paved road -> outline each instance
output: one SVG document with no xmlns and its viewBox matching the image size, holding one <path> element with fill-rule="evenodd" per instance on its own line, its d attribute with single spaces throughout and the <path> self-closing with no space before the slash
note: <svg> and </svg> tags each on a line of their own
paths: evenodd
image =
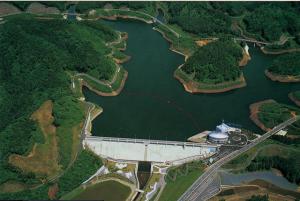
<svg viewBox="0 0 300 201">
<path fill-rule="evenodd" d="M 229 161 L 247 151 L 258 144 L 262 142 L 274 134 L 283 129 L 287 126 L 291 124 L 300 119 L 300 116 L 296 116 L 276 126 L 271 130 L 266 133 L 249 144 L 238 150 L 234 151 L 211 165 L 204 174 L 201 175 L 193 184 L 178 200 L 179 201 L 187 201 L 204 200 L 200 197 L 207 192 L 203 192 L 207 189 L 208 186 L 211 182 L 214 175 L 216 175 L 218 169 L 223 165 Z"/>
<path fill-rule="evenodd" d="M 235 40 L 249 42 L 260 44 L 267 45 L 272 43 L 260 41 L 253 39 L 238 38 L 234 38 Z"/>
</svg>

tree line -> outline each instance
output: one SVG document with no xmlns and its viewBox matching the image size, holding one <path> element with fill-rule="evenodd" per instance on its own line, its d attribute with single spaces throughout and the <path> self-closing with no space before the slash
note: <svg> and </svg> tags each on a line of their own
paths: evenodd
<svg viewBox="0 0 300 201">
<path fill-rule="evenodd" d="M 290 157 L 286 158 L 285 158 L 278 156 L 270 156 L 272 157 L 262 156 L 256 157 L 247 168 L 248 171 L 267 170 L 272 169 L 270 168 L 275 168 L 281 171 L 284 176 L 285 177 L 291 182 L 293 182 L 299 185 L 300 183 L 300 162 L 299 162 L 297 154 L 295 154 Z"/>
</svg>

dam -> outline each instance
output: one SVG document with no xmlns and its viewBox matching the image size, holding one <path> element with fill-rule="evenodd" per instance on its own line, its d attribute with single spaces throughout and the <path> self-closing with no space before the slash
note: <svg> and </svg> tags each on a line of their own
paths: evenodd
<svg viewBox="0 0 300 201">
<path fill-rule="evenodd" d="M 141 139 L 122 138 L 104 137 L 90 136 L 85 138 L 84 143 L 85 148 L 88 148 L 98 155 L 104 158 L 119 160 L 134 161 L 144 161 L 151 162 L 164 163 L 172 165 L 176 165 L 188 162 L 195 160 L 204 159 L 213 155 L 218 151 L 220 145 L 210 144 L 174 141 L 151 140 Z"/>
</svg>

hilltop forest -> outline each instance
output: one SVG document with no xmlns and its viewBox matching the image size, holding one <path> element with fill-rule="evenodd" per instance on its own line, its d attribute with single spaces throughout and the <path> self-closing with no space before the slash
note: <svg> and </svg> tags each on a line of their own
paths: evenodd
<svg viewBox="0 0 300 201">
<path fill-rule="evenodd" d="M 194 74 L 194 79 L 200 82 L 205 83 L 211 83 L 215 84 L 235 80 L 239 78 L 241 74 L 241 72 L 238 66 L 238 62 L 242 57 L 242 48 L 231 40 L 226 39 L 220 40 L 211 43 L 203 47 L 198 49 L 186 62 L 181 69 L 188 74 Z"/>
</svg>

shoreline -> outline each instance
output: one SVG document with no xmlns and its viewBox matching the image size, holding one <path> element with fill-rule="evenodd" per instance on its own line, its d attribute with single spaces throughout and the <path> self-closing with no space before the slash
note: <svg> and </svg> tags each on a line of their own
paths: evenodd
<svg viewBox="0 0 300 201">
<path fill-rule="evenodd" d="M 201 83 L 192 81 L 186 82 L 181 76 L 176 73 L 178 69 L 179 71 L 181 66 L 174 72 L 174 76 L 184 87 L 185 91 L 186 91 L 193 94 L 202 93 L 208 93 L 206 94 L 213 93 L 221 93 L 229 91 L 236 89 L 242 88 L 246 86 L 247 86 L 247 84 L 243 75 L 243 73 L 240 78 L 239 77 L 241 83 L 237 84 L 233 84 L 232 86 L 229 86 L 217 89 L 212 89 L 198 88 L 201 87 Z M 222 87 L 221 86 L 230 83 L 228 82 L 226 83 L 221 83 L 214 85 L 210 85 L 213 87 L 218 86 Z M 208 84 L 203 84 L 202 82 L 202 85 L 206 85 Z"/>
<path fill-rule="evenodd" d="M 92 104 L 94 105 L 94 109 L 91 111 L 90 112 L 90 116 L 91 114 L 87 127 L 87 129 L 91 136 L 92 134 L 92 123 L 95 118 L 99 116 L 103 113 L 103 108 L 93 103 Z"/>
<path fill-rule="evenodd" d="M 251 58 L 250 54 L 247 53 L 243 47 L 243 57 L 242 58 L 239 62 L 239 67 L 243 67 L 246 66 L 251 59 Z"/>
<path fill-rule="evenodd" d="M 290 99 L 292 101 L 298 106 L 300 107 L 300 100 L 298 100 L 294 97 L 293 93 L 289 93 L 288 96 Z"/>
<path fill-rule="evenodd" d="M 88 88 L 88 89 L 101 96 L 105 96 L 106 97 L 111 96 L 115 96 L 119 95 L 120 91 L 121 92 L 125 85 L 125 83 L 128 77 L 128 73 L 125 69 L 124 71 L 124 75 L 120 84 L 120 85 L 117 90 L 112 90 L 112 92 L 101 92 L 101 91 L 96 89 L 87 83 L 86 81 L 82 80 L 82 86 L 84 86 Z"/>
<path fill-rule="evenodd" d="M 142 21 L 148 24 L 152 24 L 154 23 L 153 20 L 148 20 L 134 16 L 126 15 L 115 14 L 113 15 L 107 16 L 101 15 L 97 16 L 101 19 L 111 20 L 115 21 L 119 19 L 117 18 L 126 19 L 130 19 Z"/>
<path fill-rule="evenodd" d="M 186 82 L 177 72 L 184 64 L 184 63 L 180 65 L 179 65 L 173 74 L 174 78 L 178 80 L 183 86 L 185 90 L 186 91 L 193 94 L 196 93 L 221 93 L 240 88 L 247 86 L 246 80 L 245 79 L 243 75 L 239 78 L 241 83 L 234 85 L 218 89 L 198 89 L 200 88 L 194 85 L 201 85 L 201 83 L 192 81 Z M 169 49 L 174 52 L 183 56 L 184 56 L 186 62 L 189 57 L 189 55 L 180 51 L 179 49 L 174 48 L 173 41 L 169 38 L 167 36 L 165 32 L 159 28 L 153 27 L 153 31 L 154 30 L 158 32 L 171 44 Z M 239 62 L 239 67 L 246 66 L 251 59 L 250 55 L 246 53 L 246 52 L 243 48 L 243 57 Z M 215 86 L 227 84 L 229 83 L 220 83 L 222 84 L 215 85 L 211 85 L 211 86 Z M 211 42 L 213 41 L 208 41 Z"/>
<path fill-rule="evenodd" d="M 260 47 L 261 51 L 265 54 L 274 55 L 284 54 L 287 53 L 296 52 L 300 52 L 300 48 L 295 48 L 291 49 L 281 50 L 280 49 L 277 51 L 264 50 L 266 49 L 262 47 L 261 49 Z"/>
<path fill-rule="evenodd" d="M 164 39 L 168 41 L 170 44 L 169 50 L 173 51 L 174 52 L 183 56 L 184 56 L 185 60 L 184 58 L 185 62 L 186 62 L 189 57 L 189 55 L 179 50 L 174 47 L 173 42 L 170 38 L 167 37 L 165 32 L 158 28 L 154 27 L 153 26 L 153 30 L 157 31 L 158 32 L 162 35 Z M 182 63 L 179 67 L 182 65 L 183 65 Z"/>
<path fill-rule="evenodd" d="M 268 99 L 266 100 L 265 100 L 254 103 L 249 106 L 250 112 L 250 116 L 249 116 L 252 121 L 261 129 L 262 129 L 262 130 L 267 132 L 267 131 L 271 130 L 271 128 L 267 128 L 259 119 L 258 115 L 260 106 L 266 103 L 275 103 L 276 101 L 272 99 Z"/>
<path fill-rule="evenodd" d="M 272 73 L 266 69 L 264 72 L 267 77 L 273 81 L 276 81 L 286 83 L 300 82 L 300 76 L 295 76 L 281 75 Z"/>
<path fill-rule="evenodd" d="M 125 55 L 127 56 L 123 59 L 118 59 L 113 57 L 114 62 L 117 64 L 122 64 L 128 62 L 131 58 L 131 56 Z"/>
</svg>

